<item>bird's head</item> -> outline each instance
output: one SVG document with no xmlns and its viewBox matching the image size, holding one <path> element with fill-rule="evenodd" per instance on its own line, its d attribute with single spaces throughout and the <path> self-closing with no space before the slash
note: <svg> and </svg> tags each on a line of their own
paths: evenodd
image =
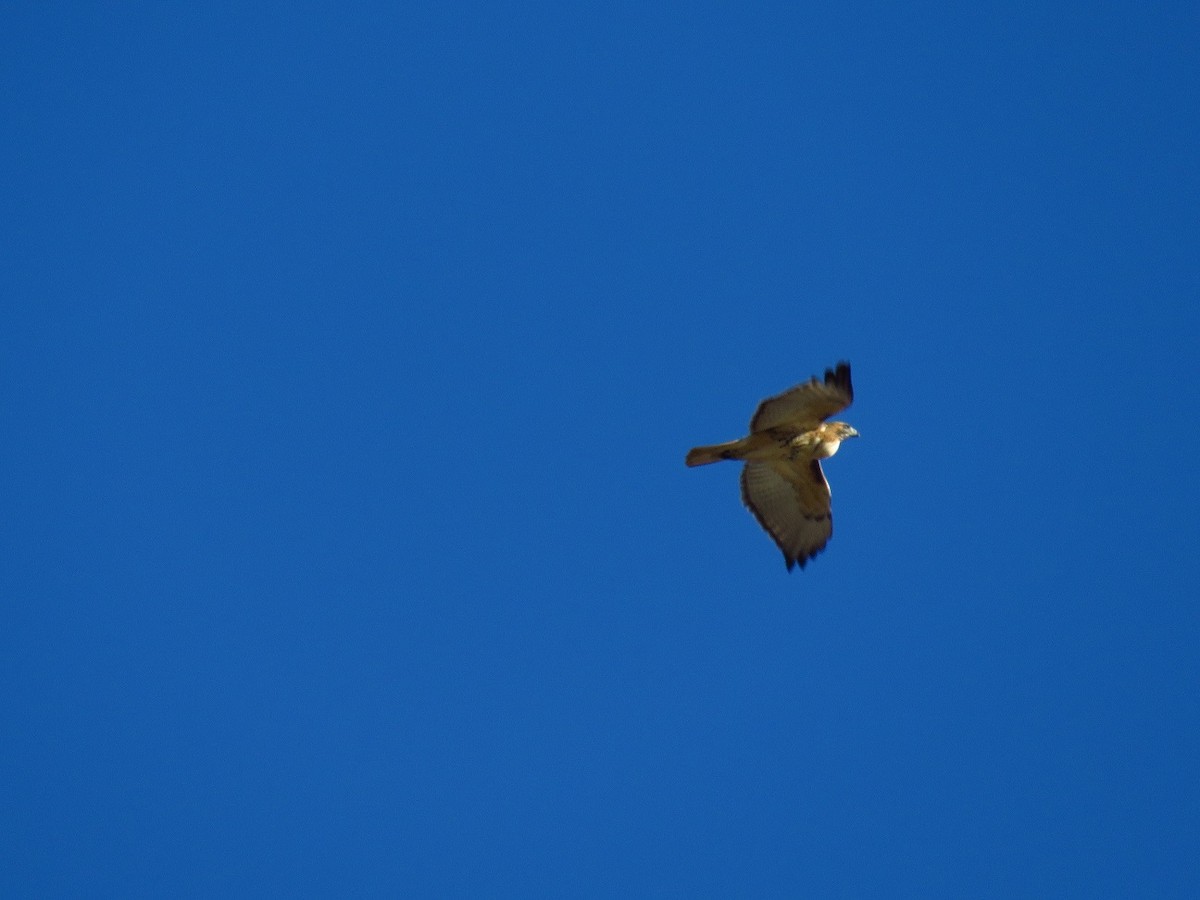
<svg viewBox="0 0 1200 900">
<path fill-rule="evenodd" d="M 835 440 L 840 441 L 859 436 L 857 430 L 845 422 L 831 422 L 826 425 L 827 433 Z"/>
<path fill-rule="evenodd" d="M 817 431 L 818 440 L 814 454 L 817 459 L 832 457 L 836 453 L 842 441 L 849 438 L 858 436 L 858 432 L 845 422 L 829 422 L 821 425 Z"/>
</svg>

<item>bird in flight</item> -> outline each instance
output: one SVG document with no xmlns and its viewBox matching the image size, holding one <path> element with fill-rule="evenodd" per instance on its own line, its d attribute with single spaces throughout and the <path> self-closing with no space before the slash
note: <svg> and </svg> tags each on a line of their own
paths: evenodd
<svg viewBox="0 0 1200 900">
<path fill-rule="evenodd" d="M 847 422 L 825 420 L 852 404 L 853 392 L 849 362 L 839 362 L 834 369 L 826 370 L 823 381 L 815 377 L 783 393 L 762 401 L 750 421 L 750 435 L 735 441 L 691 449 L 685 460 L 689 468 L 727 460 L 742 460 L 741 489 L 742 501 L 782 551 L 789 572 L 797 563 L 802 570 L 808 561 L 824 549 L 832 534 L 831 493 L 819 460 L 833 456 L 842 441 L 859 435 Z"/>
</svg>

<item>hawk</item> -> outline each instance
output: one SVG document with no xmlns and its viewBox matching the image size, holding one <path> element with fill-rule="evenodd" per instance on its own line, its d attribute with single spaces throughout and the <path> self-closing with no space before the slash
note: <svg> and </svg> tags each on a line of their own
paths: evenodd
<svg viewBox="0 0 1200 900">
<path fill-rule="evenodd" d="M 832 534 L 831 493 L 819 460 L 833 456 L 842 441 L 859 435 L 848 423 L 824 421 L 852 404 L 853 392 L 849 362 L 839 362 L 834 369 L 826 370 L 823 382 L 815 377 L 783 393 L 762 401 L 751 419 L 749 436 L 731 442 L 694 448 L 687 454 L 686 463 L 690 468 L 726 460 L 745 460 L 741 476 L 742 501 L 783 553 L 788 571 L 798 564 L 802 570 L 808 561 L 824 549 Z"/>
</svg>

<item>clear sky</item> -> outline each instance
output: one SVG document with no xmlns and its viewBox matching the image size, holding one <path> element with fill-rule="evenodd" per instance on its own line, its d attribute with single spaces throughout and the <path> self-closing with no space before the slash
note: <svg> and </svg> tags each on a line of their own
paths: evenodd
<svg viewBox="0 0 1200 900">
<path fill-rule="evenodd" d="M 0 892 L 6 896 L 1193 897 L 1200 895 L 1200 581 L 1196 444 L 1200 429 L 1200 16 L 1194 3 L 418 3 L 8 4 L 0 31 L 0 323 L 3 739 Z M 787 574 L 781 555 L 739 503 L 736 465 L 684 468 L 688 447 L 740 436 L 756 403 L 844 359 L 852 361 L 857 399 L 845 416 L 863 434 L 826 465 L 834 496 L 835 538 L 808 569 Z"/>
</svg>

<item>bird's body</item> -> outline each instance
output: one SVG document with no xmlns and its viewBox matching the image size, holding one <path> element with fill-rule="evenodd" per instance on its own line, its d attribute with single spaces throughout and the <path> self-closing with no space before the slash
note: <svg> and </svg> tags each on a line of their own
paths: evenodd
<svg viewBox="0 0 1200 900">
<path fill-rule="evenodd" d="M 694 448 L 686 457 L 687 466 L 701 466 L 730 459 L 746 462 L 741 478 L 742 500 L 783 552 L 789 571 L 797 563 L 801 568 L 825 547 L 832 533 L 831 494 L 819 461 L 835 455 L 842 441 L 859 435 L 848 423 L 824 421 L 831 415 L 845 408 L 854 400 L 848 362 L 825 372 L 824 382 L 814 379 L 761 403 L 751 421 L 751 434 L 739 440 Z"/>
<path fill-rule="evenodd" d="M 686 464 L 693 467 L 730 459 L 751 462 L 765 462 L 822 459 L 833 456 L 837 451 L 844 436 L 839 429 L 845 423 L 823 423 L 813 429 L 799 432 L 785 427 L 777 427 L 754 433 L 739 440 L 716 445 L 697 447 L 688 453 Z"/>
</svg>

